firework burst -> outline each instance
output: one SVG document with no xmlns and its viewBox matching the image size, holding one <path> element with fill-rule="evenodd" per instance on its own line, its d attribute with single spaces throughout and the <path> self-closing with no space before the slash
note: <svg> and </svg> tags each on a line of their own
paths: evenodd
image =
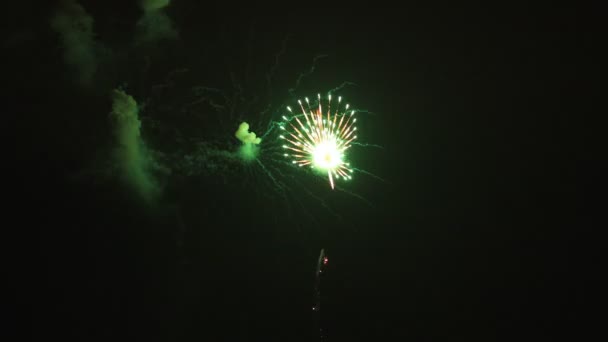
<svg viewBox="0 0 608 342">
<path fill-rule="evenodd" d="M 345 152 L 350 148 L 353 141 L 357 139 L 354 114 L 355 110 L 349 110 L 348 104 L 341 108 L 342 97 L 338 97 L 336 108 L 332 110 L 332 98 L 330 94 L 327 99 L 327 109 L 323 108 L 320 94 L 318 94 L 318 106 L 311 107 L 309 99 L 305 97 L 306 109 L 301 100 L 297 100 L 302 114 L 295 114 L 288 105 L 289 116 L 283 116 L 284 122 L 280 127 L 287 132 L 279 137 L 286 142 L 283 147 L 286 151 L 283 156 L 292 159 L 292 163 L 301 166 L 310 166 L 314 169 L 327 174 L 331 188 L 334 189 L 334 179 L 351 179 L 353 170 L 345 159 Z"/>
</svg>

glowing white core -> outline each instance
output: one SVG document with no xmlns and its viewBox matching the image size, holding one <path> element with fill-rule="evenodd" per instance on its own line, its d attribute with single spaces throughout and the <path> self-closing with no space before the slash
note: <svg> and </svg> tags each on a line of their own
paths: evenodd
<svg viewBox="0 0 608 342">
<path fill-rule="evenodd" d="M 335 140 L 327 140 L 323 141 L 316 146 L 312 154 L 313 158 L 313 162 L 315 166 L 322 169 L 327 170 L 333 169 L 339 166 L 342 161 L 342 157 Z"/>
</svg>

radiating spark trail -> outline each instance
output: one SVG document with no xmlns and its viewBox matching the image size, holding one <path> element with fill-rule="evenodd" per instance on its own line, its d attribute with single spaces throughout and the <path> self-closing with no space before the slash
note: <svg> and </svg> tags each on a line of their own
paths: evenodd
<svg viewBox="0 0 608 342">
<path fill-rule="evenodd" d="M 311 107 L 309 99 L 305 98 L 306 108 L 301 100 L 297 100 L 302 114 L 295 114 L 288 105 L 289 116 L 283 116 L 285 123 L 279 127 L 287 132 L 279 137 L 287 142 L 282 147 L 287 150 L 284 156 L 290 158 L 293 164 L 300 166 L 310 166 L 326 173 L 332 190 L 335 186 L 334 180 L 343 179 L 348 180 L 352 179 L 353 168 L 344 159 L 346 151 L 350 148 L 357 137 L 355 133 L 357 129 L 355 125 L 356 121 L 354 109 L 349 111 L 349 103 L 341 109 L 342 97 L 338 97 L 337 106 L 332 113 L 332 95 L 327 96 L 327 108 L 325 112 L 320 94 L 317 95 L 318 105 Z"/>
</svg>

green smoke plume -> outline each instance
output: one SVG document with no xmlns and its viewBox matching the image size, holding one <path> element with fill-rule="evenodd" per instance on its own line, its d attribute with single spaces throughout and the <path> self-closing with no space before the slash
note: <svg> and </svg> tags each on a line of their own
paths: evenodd
<svg viewBox="0 0 608 342">
<path fill-rule="evenodd" d="M 159 40 L 170 39 L 175 39 L 178 37 L 178 33 L 171 19 L 167 15 L 164 10 L 169 5 L 170 1 L 168 0 L 141 0 L 139 3 L 144 13 L 137 24 L 137 42 L 140 44 L 159 41 Z"/>
<path fill-rule="evenodd" d="M 141 137 L 141 123 L 138 117 L 138 107 L 136 102 L 133 97 L 120 90 L 114 90 L 112 94 L 113 100 L 113 106 L 110 115 L 110 119 L 113 123 L 115 136 L 117 147 L 115 157 L 123 180 L 128 184 L 146 201 L 154 201 L 160 194 L 160 187 L 150 172 L 157 167 L 153 157 L 152 158 Z"/>
<path fill-rule="evenodd" d="M 98 66 L 98 62 L 95 51 L 96 45 L 94 38 L 93 25 L 94 21 L 92 17 L 87 13 L 85 9 L 74 0 L 64 0 L 53 16 L 50 23 L 53 30 L 60 35 L 63 47 L 63 54 L 65 62 L 77 76 L 79 82 L 84 85 L 89 85 L 92 81 Z"/>
<path fill-rule="evenodd" d="M 241 141 L 244 143 L 259 144 L 260 144 L 261 140 L 262 139 L 258 137 L 257 138 L 255 133 L 253 132 L 249 132 L 249 124 L 246 122 L 242 122 L 239 126 L 238 130 L 235 132 L 235 136 Z"/>
<path fill-rule="evenodd" d="M 245 161 L 250 161 L 254 160 L 257 156 L 259 152 L 259 148 L 258 146 L 261 142 L 261 138 L 257 137 L 254 132 L 249 132 L 249 124 L 246 122 L 242 122 L 239 127 L 235 133 L 236 138 L 240 140 L 243 144 L 239 150 L 239 157 Z"/>
<path fill-rule="evenodd" d="M 141 0 L 139 1 L 140 5 L 144 11 L 151 11 L 158 10 L 164 8 L 168 6 L 170 2 L 170 0 Z"/>
</svg>

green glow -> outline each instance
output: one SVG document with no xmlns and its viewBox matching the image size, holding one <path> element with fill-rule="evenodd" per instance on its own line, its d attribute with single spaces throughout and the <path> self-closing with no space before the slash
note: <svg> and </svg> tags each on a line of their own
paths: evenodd
<svg viewBox="0 0 608 342">
<path fill-rule="evenodd" d="M 239 149 L 238 156 L 244 161 L 248 162 L 252 161 L 256 159 L 259 153 L 259 146 L 256 146 L 261 143 L 261 138 L 256 136 L 255 132 L 249 132 L 249 124 L 246 122 L 242 122 L 239 127 L 235 133 L 235 137 L 240 140 L 243 144 Z"/>
<path fill-rule="evenodd" d="M 258 137 L 257 138 L 255 133 L 253 132 L 249 132 L 249 124 L 246 122 L 242 122 L 239 126 L 238 130 L 235 132 L 235 136 L 241 141 L 246 144 L 246 143 L 255 144 L 260 144 L 261 140 L 262 139 Z"/>
<path fill-rule="evenodd" d="M 260 147 L 252 143 L 244 143 L 239 149 L 238 155 L 243 161 L 250 162 L 256 159 L 259 153 Z"/>
<path fill-rule="evenodd" d="M 94 20 L 76 0 L 65 0 L 51 19 L 51 28 L 59 34 L 63 45 L 63 55 L 64 61 L 69 68 L 71 68 L 81 85 L 87 86 L 91 85 L 98 67 L 97 44 L 95 41 Z"/>
<path fill-rule="evenodd" d="M 170 2 L 170 0 L 140 0 L 140 5 L 144 11 L 150 11 L 159 10 L 168 6 Z"/>
<path fill-rule="evenodd" d="M 140 0 L 139 3 L 144 13 L 137 23 L 136 40 L 136 44 L 145 44 L 158 42 L 164 40 L 178 39 L 179 34 L 172 20 L 167 14 L 165 9 L 169 4 L 171 0 Z"/>
<path fill-rule="evenodd" d="M 141 122 L 138 115 L 139 111 L 138 106 L 134 98 L 121 90 L 117 89 L 112 92 L 113 103 L 110 115 L 110 120 L 112 121 L 117 145 L 115 157 L 123 178 L 143 199 L 150 202 L 157 198 L 161 190 L 151 172 L 157 165 L 154 159 L 150 154 L 141 136 Z"/>
</svg>

